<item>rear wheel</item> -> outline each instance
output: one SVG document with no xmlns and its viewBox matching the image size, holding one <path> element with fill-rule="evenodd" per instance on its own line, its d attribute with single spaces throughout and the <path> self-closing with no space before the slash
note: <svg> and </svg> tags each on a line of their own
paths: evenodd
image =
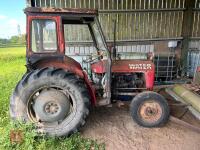
<svg viewBox="0 0 200 150">
<path fill-rule="evenodd" d="M 86 117 L 89 113 L 89 109 L 90 101 L 88 91 L 85 84 L 83 80 L 76 77 L 73 73 L 67 72 L 61 69 L 44 68 L 42 69 L 36 70 L 26 74 L 23 77 L 16 87 L 10 100 L 10 113 L 12 118 L 15 119 L 27 121 L 30 121 L 36 124 L 39 132 L 43 132 L 49 135 L 54 136 L 65 136 L 77 131 L 80 126 L 84 125 Z"/>
<path fill-rule="evenodd" d="M 130 108 L 132 117 L 135 122 L 140 125 L 144 127 L 158 127 L 163 125 L 168 121 L 169 117 L 169 107 L 167 102 L 164 97 L 157 93 L 153 92 L 143 92 L 134 97 L 134 98 L 131 103 Z"/>
</svg>

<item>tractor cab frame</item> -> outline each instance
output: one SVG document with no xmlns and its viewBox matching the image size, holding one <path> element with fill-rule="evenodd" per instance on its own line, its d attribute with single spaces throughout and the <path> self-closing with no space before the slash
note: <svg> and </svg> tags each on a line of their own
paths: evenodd
<svg viewBox="0 0 200 150">
<path fill-rule="evenodd" d="M 93 89 L 89 81 L 87 76 L 81 67 L 80 64 L 73 59 L 65 55 L 65 47 L 68 45 L 65 43 L 65 39 L 64 26 L 67 24 L 82 25 L 86 25 L 89 30 L 95 47 L 97 51 L 96 56 L 93 56 L 92 60 L 88 60 L 90 63 L 94 60 L 100 60 L 105 57 L 107 61 L 103 65 L 106 69 L 105 80 L 104 97 L 102 101 L 104 105 L 110 104 L 111 94 L 111 58 L 110 52 L 107 46 L 104 35 L 101 28 L 98 18 L 98 14 L 97 10 L 79 9 L 64 9 L 42 8 L 26 8 L 25 12 L 27 16 L 27 62 L 28 70 L 33 70 L 37 68 L 51 67 L 62 68 L 69 71 L 73 72 L 86 81 L 89 90 L 92 97 L 92 103 L 95 104 L 96 102 L 95 89 Z M 54 32 L 45 35 L 46 29 L 50 27 L 49 32 Z M 51 36 L 48 40 L 53 43 L 47 42 L 45 44 L 45 38 L 48 38 L 47 36 Z"/>
</svg>

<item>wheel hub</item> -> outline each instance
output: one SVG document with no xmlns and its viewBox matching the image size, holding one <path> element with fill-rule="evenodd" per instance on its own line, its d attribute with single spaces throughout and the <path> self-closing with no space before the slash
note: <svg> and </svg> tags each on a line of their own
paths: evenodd
<svg viewBox="0 0 200 150">
<path fill-rule="evenodd" d="M 152 123 L 157 121 L 161 118 L 162 114 L 162 109 L 159 103 L 158 103 L 154 101 L 149 101 L 145 102 L 140 106 L 139 113 L 142 119 L 147 122 Z"/>
<path fill-rule="evenodd" d="M 157 114 L 158 110 L 152 107 L 147 107 L 145 111 L 145 114 L 148 116 L 152 116 Z"/>
<path fill-rule="evenodd" d="M 45 108 L 45 112 L 49 114 L 54 114 L 58 112 L 60 108 L 58 104 L 54 102 L 50 102 L 46 104 Z"/>
<path fill-rule="evenodd" d="M 60 121 L 64 119 L 70 112 L 70 101 L 68 97 L 62 92 L 54 89 L 49 89 L 51 90 L 48 90 L 41 92 L 37 98 L 36 97 L 35 102 L 33 105 L 33 109 L 35 113 L 36 117 L 38 121 L 47 122 L 51 122 Z"/>
</svg>

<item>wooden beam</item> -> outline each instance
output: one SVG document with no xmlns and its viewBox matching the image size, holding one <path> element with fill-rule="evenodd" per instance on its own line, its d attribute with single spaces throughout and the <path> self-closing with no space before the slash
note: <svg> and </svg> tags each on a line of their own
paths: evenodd
<svg viewBox="0 0 200 150">
<path fill-rule="evenodd" d="M 183 45 L 181 53 L 181 61 L 182 71 L 182 75 L 185 75 L 187 71 L 187 56 L 189 48 L 189 41 L 192 34 L 192 28 L 194 19 L 193 18 L 193 9 L 195 6 L 195 0 L 185 0 L 185 4 L 186 10 L 184 12 L 183 18 L 182 33 L 183 41 Z"/>
<path fill-rule="evenodd" d="M 172 116 L 170 116 L 170 121 L 171 121 L 179 125 L 181 125 L 185 127 L 194 131 L 195 132 L 196 132 L 200 133 L 200 128 L 189 123 L 184 121 Z"/>
</svg>

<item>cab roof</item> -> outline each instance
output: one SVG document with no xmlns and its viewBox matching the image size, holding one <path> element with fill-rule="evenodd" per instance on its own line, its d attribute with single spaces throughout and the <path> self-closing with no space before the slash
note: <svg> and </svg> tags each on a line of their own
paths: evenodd
<svg viewBox="0 0 200 150">
<path fill-rule="evenodd" d="M 49 8 L 33 7 L 29 7 L 24 10 L 24 11 L 26 14 L 30 14 L 34 13 L 35 15 L 35 13 L 40 14 L 49 14 L 64 15 L 87 15 L 96 16 L 98 15 L 98 11 L 95 9 L 84 9 L 80 8 L 82 9 L 76 8 Z"/>
</svg>

